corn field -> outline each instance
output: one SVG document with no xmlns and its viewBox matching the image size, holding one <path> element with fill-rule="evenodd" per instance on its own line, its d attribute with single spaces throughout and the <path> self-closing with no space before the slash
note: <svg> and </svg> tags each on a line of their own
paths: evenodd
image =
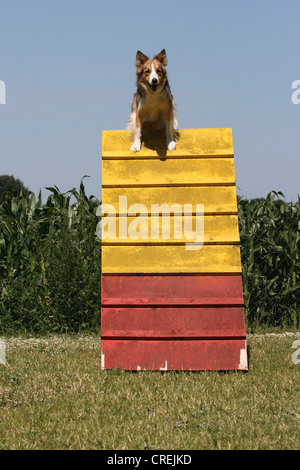
<svg viewBox="0 0 300 470">
<path fill-rule="evenodd" d="M 241 245 L 241 251 L 247 327 L 253 327 L 263 324 L 274 326 L 299 328 L 300 322 L 300 196 L 296 203 L 286 203 L 282 193 L 272 191 L 265 199 L 258 202 L 245 200 L 240 200 L 238 204 Z"/>
<path fill-rule="evenodd" d="M 45 333 L 49 331 L 56 332 L 78 331 L 97 329 L 100 323 L 100 275 L 101 257 L 100 240 L 94 235 L 99 218 L 95 214 L 100 202 L 94 197 L 86 197 L 83 182 L 81 182 L 79 193 L 75 188 L 63 194 L 56 187 L 46 188 L 50 193 L 46 203 L 42 205 L 41 192 L 37 199 L 33 193 L 26 199 L 21 195 L 11 198 L 5 195 L 0 204 L 0 331 L 8 333 L 18 331 Z"/>
<path fill-rule="evenodd" d="M 62 194 L 56 186 L 47 189 L 50 194 L 45 204 L 32 193 L 26 198 L 21 195 L 13 197 L 5 196 L 0 200 L 0 333 L 28 332 L 32 333 L 98 331 L 100 326 L 100 308 L 101 246 L 99 238 L 95 234 L 99 218 L 96 213 L 99 202 L 94 196 L 87 197 L 82 180 L 78 192 L 75 188 Z M 246 323 L 249 331 L 261 325 L 298 328 L 300 321 L 300 267 L 299 263 L 300 243 L 300 199 L 295 203 L 286 203 L 283 194 L 272 192 L 265 199 L 258 201 L 241 199 L 238 203 L 244 288 Z"/>
</svg>

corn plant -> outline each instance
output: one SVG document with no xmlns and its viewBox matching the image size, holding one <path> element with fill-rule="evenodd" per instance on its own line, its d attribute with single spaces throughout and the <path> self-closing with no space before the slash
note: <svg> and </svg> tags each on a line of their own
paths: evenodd
<svg viewBox="0 0 300 470">
<path fill-rule="evenodd" d="M 252 326 L 264 323 L 269 325 L 280 326 L 290 326 L 299 327 L 300 319 L 300 205 L 300 197 L 296 203 L 287 203 L 282 193 L 273 191 L 267 195 L 266 199 L 258 202 L 245 200 L 240 200 L 238 205 L 241 243 L 241 249 L 246 315 L 248 325 Z"/>
</svg>

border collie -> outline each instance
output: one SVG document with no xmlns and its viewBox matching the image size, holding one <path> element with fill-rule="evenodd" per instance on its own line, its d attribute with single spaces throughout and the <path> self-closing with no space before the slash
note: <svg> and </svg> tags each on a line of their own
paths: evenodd
<svg viewBox="0 0 300 470">
<path fill-rule="evenodd" d="M 160 53 L 155 56 L 152 60 L 141 52 L 137 50 L 136 59 L 137 85 L 137 90 L 134 95 L 129 122 L 127 128 L 133 132 L 133 143 L 130 150 L 137 152 L 141 150 L 141 141 L 143 125 L 149 122 L 150 128 L 157 129 L 165 129 L 166 135 L 166 144 L 168 150 L 175 150 L 176 144 L 175 140 L 177 128 L 177 122 L 173 98 L 168 81 L 166 69 L 167 63 L 166 52 L 164 48 Z"/>
</svg>

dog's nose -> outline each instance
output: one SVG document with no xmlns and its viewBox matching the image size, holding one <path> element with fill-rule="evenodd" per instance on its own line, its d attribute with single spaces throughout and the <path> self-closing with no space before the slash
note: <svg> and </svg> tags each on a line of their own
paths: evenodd
<svg viewBox="0 0 300 470">
<path fill-rule="evenodd" d="M 153 86 L 154 85 L 157 84 L 158 81 L 157 78 L 153 78 L 152 81 Z"/>
</svg>

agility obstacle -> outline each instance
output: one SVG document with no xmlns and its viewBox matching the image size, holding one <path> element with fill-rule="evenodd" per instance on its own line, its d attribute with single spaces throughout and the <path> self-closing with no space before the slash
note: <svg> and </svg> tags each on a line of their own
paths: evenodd
<svg viewBox="0 0 300 470">
<path fill-rule="evenodd" d="M 128 131 L 102 131 L 102 203 L 103 207 L 102 250 L 101 369 L 117 368 L 129 370 L 244 370 L 248 368 L 241 265 L 232 134 L 231 129 L 181 129 L 176 151 L 167 152 L 162 136 L 156 136 L 143 143 L 141 151 L 137 153 L 130 151 L 130 135 Z"/>
</svg>

